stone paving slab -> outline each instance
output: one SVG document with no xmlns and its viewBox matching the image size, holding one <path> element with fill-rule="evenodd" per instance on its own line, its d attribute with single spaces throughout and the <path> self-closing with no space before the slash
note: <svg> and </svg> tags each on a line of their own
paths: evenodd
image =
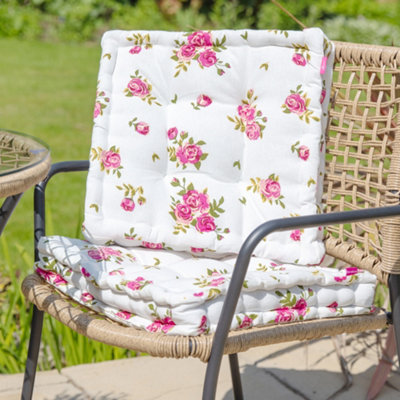
<svg viewBox="0 0 400 400">
<path fill-rule="evenodd" d="M 245 398 L 252 400 L 263 400 L 267 399 L 280 400 L 315 400 L 328 399 L 336 392 L 335 400 L 350 400 L 365 399 L 368 387 L 378 359 L 378 347 L 375 334 L 343 336 L 341 340 L 348 340 L 343 353 L 354 381 L 351 386 L 340 391 L 345 381 L 335 349 L 333 340 L 329 338 L 308 342 L 294 342 L 255 348 L 239 355 Z M 137 400 L 177 400 L 200 399 L 203 379 L 206 365 L 198 360 L 193 359 L 177 360 L 139 357 L 131 359 L 76 366 L 63 369 L 60 374 L 56 371 L 48 371 L 38 373 L 34 394 L 34 400 Z M 22 381 L 22 374 L 0 376 L 0 400 L 19 400 Z M 233 400 L 228 363 L 225 356 L 220 375 L 217 396 L 217 400 Z M 400 373 L 393 371 L 392 375 L 378 397 L 378 400 L 391 400 L 400 399 Z"/>
</svg>

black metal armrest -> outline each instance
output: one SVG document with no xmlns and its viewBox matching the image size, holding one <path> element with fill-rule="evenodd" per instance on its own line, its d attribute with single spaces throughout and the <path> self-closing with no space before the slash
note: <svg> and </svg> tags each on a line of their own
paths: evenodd
<svg viewBox="0 0 400 400">
<path fill-rule="evenodd" d="M 215 389 L 224 348 L 224 344 L 228 335 L 231 324 L 245 277 L 253 251 L 262 239 L 271 233 L 278 231 L 284 231 L 299 228 L 305 228 L 338 224 L 367 220 L 387 218 L 396 216 L 400 216 L 400 206 L 392 206 L 375 208 L 315 215 L 272 220 L 258 226 L 247 238 L 244 242 L 239 252 L 231 280 L 218 323 L 214 339 L 209 363 L 206 374 L 206 381 L 210 383 L 209 388 L 205 388 L 205 398 L 215 398 L 211 395 Z"/>
<path fill-rule="evenodd" d="M 89 160 L 78 160 L 76 161 L 71 161 L 59 162 L 52 165 L 46 178 L 41 182 L 35 186 L 34 195 L 34 229 L 35 259 L 37 262 L 37 243 L 41 236 L 45 236 L 45 191 L 47 184 L 54 175 L 64 172 L 70 172 L 87 171 L 89 168 Z"/>
</svg>

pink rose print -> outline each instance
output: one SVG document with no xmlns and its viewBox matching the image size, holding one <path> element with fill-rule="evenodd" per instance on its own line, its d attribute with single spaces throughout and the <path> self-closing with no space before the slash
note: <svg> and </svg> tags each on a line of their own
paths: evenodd
<svg viewBox="0 0 400 400">
<path fill-rule="evenodd" d="M 167 132 L 167 135 L 170 140 L 171 140 L 175 139 L 178 133 L 178 129 L 176 127 L 172 127 L 174 128 L 170 128 Z"/>
<path fill-rule="evenodd" d="M 133 317 L 135 315 L 127 311 L 120 311 L 115 314 L 118 318 L 125 320 L 127 320 Z"/>
<path fill-rule="evenodd" d="M 195 297 L 201 297 L 205 294 L 202 292 L 197 292 L 193 294 Z"/>
<path fill-rule="evenodd" d="M 336 301 L 327 306 L 330 311 L 330 312 L 335 313 L 337 309 L 338 305 L 338 304 Z"/>
<path fill-rule="evenodd" d="M 349 276 L 357 274 L 359 271 L 360 270 L 356 267 L 348 267 L 344 270 L 346 271 L 346 276 Z"/>
<path fill-rule="evenodd" d="M 200 159 L 203 153 L 200 147 L 196 145 L 190 144 L 186 144 L 182 147 L 178 147 L 176 151 L 176 156 L 178 160 L 181 164 L 186 164 L 188 163 L 195 164 L 200 161 Z"/>
<path fill-rule="evenodd" d="M 95 105 L 93 116 L 93 118 L 97 118 L 100 114 L 101 116 L 102 110 L 101 104 L 100 102 L 96 102 Z"/>
<path fill-rule="evenodd" d="M 157 249 L 155 250 L 163 249 L 164 245 L 163 243 L 153 243 L 145 241 L 142 241 L 142 246 L 143 246 L 150 249 Z"/>
<path fill-rule="evenodd" d="M 279 181 L 279 176 L 272 174 L 266 179 L 261 179 L 258 177 L 254 178 L 250 178 L 250 185 L 246 188 L 249 192 L 251 189 L 254 193 L 259 192 L 261 196 L 261 200 L 264 202 L 268 201 L 271 205 L 274 203 L 281 206 L 283 208 L 285 208 L 285 204 L 283 202 L 284 197 L 281 193 L 281 187 Z"/>
<path fill-rule="evenodd" d="M 322 58 L 320 70 L 320 74 L 322 75 L 326 72 L 327 62 L 327 57 L 326 56 L 322 57 Z"/>
<path fill-rule="evenodd" d="M 95 298 L 90 294 L 91 293 L 85 292 L 81 294 L 80 300 L 85 303 L 90 302 Z"/>
<path fill-rule="evenodd" d="M 147 135 L 149 132 L 150 127 L 149 126 L 146 122 L 140 121 L 142 122 L 138 122 L 135 126 L 136 131 L 140 134 L 145 135 Z"/>
<path fill-rule="evenodd" d="M 176 325 L 174 321 L 169 317 L 165 317 L 164 319 L 157 319 L 150 325 L 145 328 L 150 332 L 160 332 L 167 333 Z"/>
<path fill-rule="evenodd" d="M 333 278 L 335 279 L 334 280 L 337 282 L 341 282 L 345 280 L 346 280 L 346 276 L 339 277 L 337 276 Z"/>
<path fill-rule="evenodd" d="M 142 98 L 146 97 L 149 93 L 149 88 L 147 83 L 138 78 L 135 78 L 130 80 L 127 87 L 130 92 L 133 96 L 136 96 Z"/>
<path fill-rule="evenodd" d="M 300 115 L 304 114 L 306 110 L 305 102 L 303 98 L 297 93 L 293 93 L 286 98 L 285 103 L 290 112 Z"/>
<path fill-rule="evenodd" d="M 246 315 L 245 315 L 239 326 L 239 329 L 243 329 L 252 327 L 253 325 L 253 319 Z"/>
<path fill-rule="evenodd" d="M 125 286 L 134 291 L 139 290 L 141 290 L 146 286 L 153 283 L 153 282 L 149 280 L 145 280 L 144 278 L 139 276 L 133 281 L 124 281 L 120 283 Z"/>
<path fill-rule="evenodd" d="M 196 253 L 200 253 L 204 252 L 204 249 L 202 248 L 197 248 L 191 247 L 191 252 Z"/>
<path fill-rule="evenodd" d="M 259 185 L 261 194 L 265 196 L 267 199 L 272 198 L 279 198 L 280 196 L 281 188 L 279 182 L 276 181 L 272 179 L 267 179 L 263 180 L 260 180 L 260 181 Z"/>
<path fill-rule="evenodd" d="M 193 45 L 183 45 L 177 52 L 176 54 L 179 60 L 182 61 L 188 61 L 192 59 L 195 56 L 196 52 L 196 47 Z"/>
<path fill-rule="evenodd" d="M 217 59 L 216 54 L 213 50 L 207 49 L 199 55 L 198 61 L 200 64 L 202 66 L 207 68 L 212 66 L 217 63 Z"/>
<path fill-rule="evenodd" d="M 222 270 L 215 270 L 207 269 L 207 275 L 201 275 L 200 277 L 196 278 L 193 284 L 201 288 L 208 288 L 208 292 L 207 301 L 215 298 L 222 293 L 219 287 L 228 281 L 224 275 L 228 275 L 228 271 L 226 269 Z"/>
<path fill-rule="evenodd" d="M 278 323 L 285 322 L 289 322 L 293 320 L 294 318 L 294 310 L 288 307 L 281 307 L 283 308 L 278 308 L 274 311 L 278 312 L 275 318 L 275 322 Z"/>
<path fill-rule="evenodd" d="M 177 223 L 187 225 L 193 220 L 192 211 L 190 207 L 184 204 L 177 204 L 177 205 L 174 211 L 176 218 Z"/>
<path fill-rule="evenodd" d="M 256 111 L 255 107 L 253 107 L 248 104 L 238 105 L 238 114 L 243 121 L 249 122 L 253 121 L 255 117 Z"/>
<path fill-rule="evenodd" d="M 202 334 L 208 331 L 208 326 L 207 317 L 204 315 L 203 315 L 200 322 L 198 334 Z"/>
<path fill-rule="evenodd" d="M 198 47 L 212 47 L 213 45 L 211 35 L 210 33 L 202 31 L 198 31 L 193 33 L 188 36 L 188 43 L 191 45 Z"/>
<path fill-rule="evenodd" d="M 215 222 L 213 217 L 207 214 L 203 214 L 197 217 L 196 229 L 200 232 L 202 233 L 205 232 L 210 232 L 215 231 L 216 227 Z"/>
<path fill-rule="evenodd" d="M 324 101 L 326 96 L 326 89 L 322 89 L 321 94 L 320 101 L 321 105 Z"/>
<path fill-rule="evenodd" d="M 38 267 L 36 267 L 36 272 L 44 279 L 48 282 L 56 286 L 65 285 L 67 284 L 67 282 L 63 277 L 56 273 L 52 271 L 50 271 L 44 270 Z"/>
<path fill-rule="evenodd" d="M 181 199 L 177 199 L 171 195 L 172 201 L 170 214 L 175 221 L 174 234 L 187 233 L 187 229 L 191 229 L 195 228 L 201 234 L 213 232 L 217 235 L 217 240 L 223 240 L 222 233 L 226 234 L 230 232 L 229 228 L 222 229 L 216 225 L 216 220 L 221 214 L 225 212 L 221 207 L 224 202 L 223 196 L 217 201 L 209 198 L 206 188 L 201 192 L 195 189 L 192 183 L 186 184 L 186 178 L 182 178 L 182 183 L 178 178 L 172 178 L 171 185 L 176 188 Z M 205 250 L 193 248 L 192 252 L 202 252 Z"/>
<path fill-rule="evenodd" d="M 184 195 L 183 196 L 183 200 L 185 204 L 189 206 L 192 210 L 193 213 L 199 212 L 204 213 L 208 211 L 210 207 L 209 199 L 207 194 L 201 193 L 195 190 L 190 190 Z"/>
<path fill-rule="evenodd" d="M 139 206 L 142 206 L 147 201 L 143 195 L 144 191 L 142 187 L 134 187 L 130 184 L 125 184 L 115 186 L 117 189 L 124 192 L 124 196 L 120 204 L 121 208 L 126 211 L 130 212 L 134 211 L 136 206 L 135 201 L 135 197 Z"/>
<path fill-rule="evenodd" d="M 129 50 L 130 55 L 131 54 L 136 54 L 140 53 L 142 48 L 140 47 L 142 46 L 135 46 L 133 47 Z"/>
<path fill-rule="evenodd" d="M 91 161 L 99 160 L 100 166 L 100 171 L 104 171 L 108 174 L 111 173 L 116 174 L 118 178 L 121 176 L 120 170 L 123 169 L 121 162 L 121 158 L 119 152 L 119 148 L 113 146 L 108 150 L 104 150 L 100 147 L 94 148 L 91 149 Z"/>
<path fill-rule="evenodd" d="M 291 151 L 292 153 L 296 153 L 300 159 L 304 160 L 302 161 L 307 161 L 309 157 L 310 153 L 310 151 L 308 147 L 304 145 L 299 146 L 300 142 L 298 140 L 296 143 L 291 146 Z"/>
<path fill-rule="evenodd" d="M 260 136 L 261 131 L 260 130 L 260 126 L 256 123 L 251 123 L 247 124 L 245 133 L 250 140 L 257 140 Z"/>
<path fill-rule="evenodd" d="M 82 275 L 86 277 L 90 277 L 90 273 L 89 272 L 88 273 L 86 269 L 82 267 L 81 270 Z"/>
<path fill-rule="evenodd" d="M 193 61 L 197 61 L 197 65 L 201 68 L 209 68 L 215 66 L 218 75 L 222 76 L 225 72 L 224 68 L 230 68 L 229 63 L 225 63 L 217 57 L 217 54 L 227 49 L 224 45 L 227 36 L 224 36 L 220 39 L 213 40 L 210 32 L 198 31 L 193 33 L 184 35 L 187 39 L 187 41 L 176 41 L 176 46 L 171 57 L 177 64 L 175 68 L 176 70 L 174 77 L 177 77 L 182 71 L 187 71 L 192 62 Z"/>
<path fill-rule="evenodd" d="M 130 75 L 130 80 L 127 84 L 126 88 L 124 90 L 125 96 L 130 97 L 137 97 L 146 102 L 150 105 L 155 104 L 161 107 L 161 103 L 159 103 L 154 95 L 152 95 L 152 85 L 147 81 L 148 80 L 141 75 L 137 69 L 134 74 L 135 75 Z"/>
<path fill-rule="evenodd" d="M 256 140 L 262 138 L 265 127 L 264 123 L 268 122 L 267 121 L 267 117 L 263 116 L 261 111 L 257 110 L 257 106 L 254 103 L 258 97 L 254 95 L 254 90 L 250 89 L 247 93 L 247 99 L 242 100 L 242 104 L 237 107 L 237 111 L 238 115 L 233 117 L 227 116 L 228 120 L 235 123 L 235 129 L 246 133 L 246 136 L 251 140 Z"/>
<path fill-rule="evenodd" d="M 286 97 L 285 102 L 281 107 L 283 110 L 283 112 L 288 114 L 292 113 L 298 116 L 302 120 L 306 122 L 307 124 L 310 123 L 310 118 L 315 121 L 320 121 L 319 117 L 313 116 L 313 111 L 308 109 L 311 99 L 307 97 L 307 93 L 302 90 L 302 86 L 301 84 L 297 86 L 296 90 L 291 90 L 289 95 Z"/>
<path fill-rule="evenodd" d="M 110 261 L 111 257 L 115 256 L 118 261 L 119 257 L 122 261 L 121 255 L 122 257 L 122 255 L 121 251 L 113 249 L 109 247 L 99 247 L 92 249 L 88 250 L 88 256 L 93 259 L 97 261 Z"/>
<path fill-rule="evenodd" d="M 125 275 L 125 272 L 121 269 L 115 269 L 117 270 L 113 270 L 109 272 L 110 277 L 111 276 L 115 276 L 119 275 L 121 276 Z"/>
<path fill-rule="evenodd" d="M 134 210 L 135 206 L 135 204 L 133 200 L 129 198 L 124 198 L 121 203 L 120 205 L 125 211 L 132 212 Z"/>
<path fill-rule="evenodd" d="M 348 267 L 342 272 L 345 272 L 345 276 L 335 276 L 334 279 L 337 282 L 341 282 L 347 280 L 349 276 L 348 284 L 358 279 L 358 278 L 357 274 L 359 273 L 359 269 L 356 267 Z"/>
<path fill-rule="evenodd" d="M 208 157 L 208 153 L 203 152 L 201 146 L 207 144 L 201 140 L 195 142 L 193 138 L 189 137 L 187 132 L 182 131 L 178 138 L 177 132 L 177 128 L 172 128 L 168 131 L 168 135 L 171 141 L 171 145 L 166 148 L 168 152 L 170 161 L 175 162 L 177 167 L 181 167 L 182 169 L 186 169 L 188 165 L 192 164 L 198 171 L 201 166 L 201 162 Z"/>
<path fill-rule="evenodd" d="M 197 97 L 197 105 L 201 107 L 207 107 L 212 104 L 212 100 L 209 96 L 202 94 Z"/>
<path fill-rule="evenodd" d="M 301 66 L 305 66 L 307 63 L 306 59 L 305 58 L 302 54 L 296 53 L 295 53 L 292 58 L 292 61 L 297 65 Z"/>
<path fill-rule="evenodd" d="M 307 303 L 305 299 L 302 298 L 298 300 L 293 308 L 293 309 L 297 311 L 298 315 L 303 316 L 305 316 L 307 309 Z"/>
<path fill-rule="evenodd" d="M 301 236 L 302 232 L 298 229 L 297 229 L 293 231 L 292 231 L 290 235 L 290 238 L 294 241 L 299 241 L 301 240 Z"/>
</svg>

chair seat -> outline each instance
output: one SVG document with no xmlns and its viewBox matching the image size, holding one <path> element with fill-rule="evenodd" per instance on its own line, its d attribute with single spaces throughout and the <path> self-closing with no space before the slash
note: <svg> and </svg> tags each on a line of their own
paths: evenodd
<svg viewBox="0 0 400 400">
<path fill-rule="evenodd" d="M 173 335 L 194 336 L 215 331 L 235 263 L 235 255 L 217 259 L 201 257 L 191 254 L 158 249 L 153 245 L 145 243 L 149 248 L 126 248 L 118 246 L 104 246 L 94 245 L 82 240 L 54 236 L 42 238 L 38 246 L 40 260 L 36 265 L 36 271 L 49 283 L 78 302 L 123 324 L 150 331 Z M 316 266 L 304 266 L 278 263 L 253 256 L 231 328 L 232 330 L 272 324 L 370 313 L 374 309 L 373 305 L 376 277 L 368 272 L 353 267 L 341 270 Z"/>
<path fill-rule="evenodd" d="M 22 289 L 25 297 L 39 308 L 75 331 L 92 339 L 111 345 L 146 353 L 153 356 L 176 358 L 194 357 L 206 362 L 210 355 L 214 334 L 204 334 L 196 337 L 184 336 L 174 336 L 151 332 L 131 327 L 124 326 L 94 312 L 79 304 L 62 294 L 36 274 L 31 274 L 23 280 Z M 254 347 L 296 340 L 307 340 L 344 333 L 353 333 L 371 329 L 380 329 L 386 327 L 387 319 L 384 311 L 376 310 L 374 313 L 349 317 L 340 317 L 257 327 L 242 330 L 230 331 L 224 349 L 224 354 L 232 354 L 245 351 Z"/>
</svg>

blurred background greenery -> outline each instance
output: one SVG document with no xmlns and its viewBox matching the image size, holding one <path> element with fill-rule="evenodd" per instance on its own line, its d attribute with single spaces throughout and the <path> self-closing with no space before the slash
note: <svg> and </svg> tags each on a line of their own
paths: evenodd
<svg viewBox="0 0 400 400">
<path fill-rule="evenodd" d="M 183 30 L 236 28 L 271 29 L 300 29 L 296 23 L 269 1 L 254 0 L 0 0 L 0 127 L 28 133 L 40 138 L 50 145 L 54 162 L 66 160 L 88 158 L 100 51 L 99 44 L 102 33 L 108 29 Z M 24 196 L 0 239 L 0 373 L 21 372 L 25 363 L 29 333 L 30 307 L 25 303 L 19 288 L 23 277 L 32 270 L 33 256 L 33 214 L 31 189 Z M 337 40 L 400 46 L 400 1 L 394 0 L 281 0 L 282 4 L 307 26 L 320 26 L 331 39 Z M 46 317 L 45 322 L 40 368 L 44 369 L 129 356 L 133 353 L 89 341 Z M 85 187 L 85 173 L 77 173 L 56 177 L 48 189 L 47 232 L 79 237 L 82 218 Z"/>
</svg>

